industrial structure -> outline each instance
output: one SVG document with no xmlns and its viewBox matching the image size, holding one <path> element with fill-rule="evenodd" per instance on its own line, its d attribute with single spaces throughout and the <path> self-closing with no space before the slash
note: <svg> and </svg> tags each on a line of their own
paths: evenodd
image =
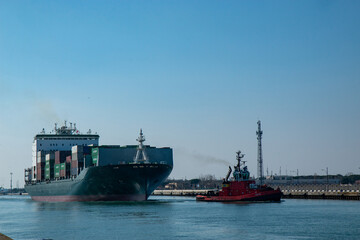
<svg viewBox="0 0 360 240">
<path fill-rule="evenodd" d="M 257 163 L 258 161 L 257 170 L 257 175 L 261 186 L 263 183 L 264 178 L 263 167 L 262 148 L 262 141 L 261 143 L 263 131 L 261 129 L 261 122 L 260 120 L 257 122 L 258 126 L 258 130 L 256 131 L 258 143 L 258 150 Z"/>
</svg>

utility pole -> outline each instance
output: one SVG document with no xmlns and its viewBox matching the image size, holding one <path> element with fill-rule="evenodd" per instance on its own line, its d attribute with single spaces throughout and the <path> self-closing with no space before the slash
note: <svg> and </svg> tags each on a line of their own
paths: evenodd
<svg viewBox="0 0 360 240">
<path fill-rule="evenodd" d="M 258 130 L 256 131 L 258 143 L 258 177 L 260 181 L 260 185 L 264 184 L 263 183 L 263 166 L 262 149 L 262 145 L 261 141 L 263 132 L 262 132 L 261 128 L 261 124 L 260 120 L 257 122 L 258 126 Z"/>
<path fill-rule="evenodd" d="M 328 191 L 329 187 L 329 180 L 328 171 L 328 167 L 326 167 L 327 180 L 326 191 Z"/>
<path fill-rule="evenodd" d="M 326 191 L 328 190 L 329 181 L 328 172 L 328 167 L 326 167 L 326 170 L 324 169 L 321 170 L 324 171 L 326 171 Z"/>
<path fill-rule="evenodd" d="M 326 167 L 327 181 L 327 186 L 329 184 L 329 180 L 328 171 L 328 167 Z"/>
<path fill-rule="evenodd" d="M 10 185 L 10 195 L 12 195 L 12 177 L 13 173 L 11 171 L 10 176 L 11 174 Z"/>
<path fill-rule="evenodd" d="M 298 169 L 296 170 L 297 174 L 297 181 L 299 184 L 299 170 Z"/>
</svg>

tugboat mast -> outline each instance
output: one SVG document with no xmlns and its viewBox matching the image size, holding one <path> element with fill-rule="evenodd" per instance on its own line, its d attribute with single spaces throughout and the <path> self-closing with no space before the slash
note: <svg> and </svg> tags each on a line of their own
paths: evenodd
<svg viewBox="0 0 360 240">
<path fill-rule="evenodd" d="M 241 161 L 243 160 L 241 160 L 245 155 L 246 154 L 241 154 L 241 151 L 240 150 L 236 152 L 236 158 L 238 163 L 237 166 L 236 166 L 239 171 L 241 166 Z M 244 160 L 243 162 L 245 162 Z"/>
<path fill-rule="evenodd" d="M 263 166 L 262 149 L 262 145 L 261 141 L 263 132 L 261 129 L 261 122 L 260 120 L 257 122 L 258 126 L 258 130 L 256 131 L 258 142 L 258 154 L 257 158 L 258 162 L 258 173 L 257 171 L 258 178 L 260 181 L 260 185 L 264 184 L 263 183 Z"/>
</svg>

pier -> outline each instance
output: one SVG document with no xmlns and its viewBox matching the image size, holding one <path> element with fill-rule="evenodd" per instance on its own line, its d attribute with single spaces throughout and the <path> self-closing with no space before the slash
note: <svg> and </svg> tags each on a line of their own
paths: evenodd
<svg viewBox="0 0 360 240">
<path fill-rule="evenodd" d="M 207 195 L 214 192 L 216 190 L 217 192 L 217 189 L 197 189 L 193 190 L 155 190 L 153 193 L 153 195 L 172 196 L 190 196 L 203 195 Z"/>
<path fill-rule="evenodd" d="M 309 184 L 299 185 L 293 184 L 295 185 L 269 185 L 275 189 L 279 187 L 283 194 L 283 199 L 322 199 L 345 200 L 360 200 L 360 185 L 356 184 L 354 185 L 328 184 Z M 152 195 L 161 196 L 187 196 L 192 197 L 198 195 L 209 195 L 219 190 L 217 189 L 179 189 L 175 190 L 155 190 Z"/>
<path fill-rule="evenodd" d="M 345 200 L 360 200 L 360 185 L 358 184 L 349 185 L 335 184 L 304 184 L 302 185 L 292 184 L 290 185 L 270 185 L 271 187 L 276 188 L 280 188 L 283 194 L 283 198 L 302 199 L 324 199 Z"/>
<path fill-rule="evenodd" d="M 319 190 L 312 190 L 308 191 L 302 190 L 284 190 L 283 193 L 283 198 L 296 199 L 324 199 L 345 200 L 360 200 L 360 195 L 359 190 L 355 191 L 354 190 L 338 191 L 332 190 L 334 191 L 327 191 L 327 192 Z"/>
</svg>

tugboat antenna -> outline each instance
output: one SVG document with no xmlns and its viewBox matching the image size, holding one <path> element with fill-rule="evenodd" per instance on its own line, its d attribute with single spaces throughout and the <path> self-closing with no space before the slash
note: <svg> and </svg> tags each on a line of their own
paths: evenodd
<svg viewBox="0 0 360 240">
<path fill-rule="evenodd" d="M 258 142 L 258 154 L 257 158 L 258 162 L 258 169 L 257 175 L 258 173 L 258 178 L 260 181 L 260 185 L 264 184 L 263 183 L 263 166 L 262 149 L 262 145 L 261 141 L 263 132 L 262 133 L 261 126 L 261 122 L 260 120 L 257 122 L 258 126 L 258 131 L 256 131 Z"/>
</svg>

